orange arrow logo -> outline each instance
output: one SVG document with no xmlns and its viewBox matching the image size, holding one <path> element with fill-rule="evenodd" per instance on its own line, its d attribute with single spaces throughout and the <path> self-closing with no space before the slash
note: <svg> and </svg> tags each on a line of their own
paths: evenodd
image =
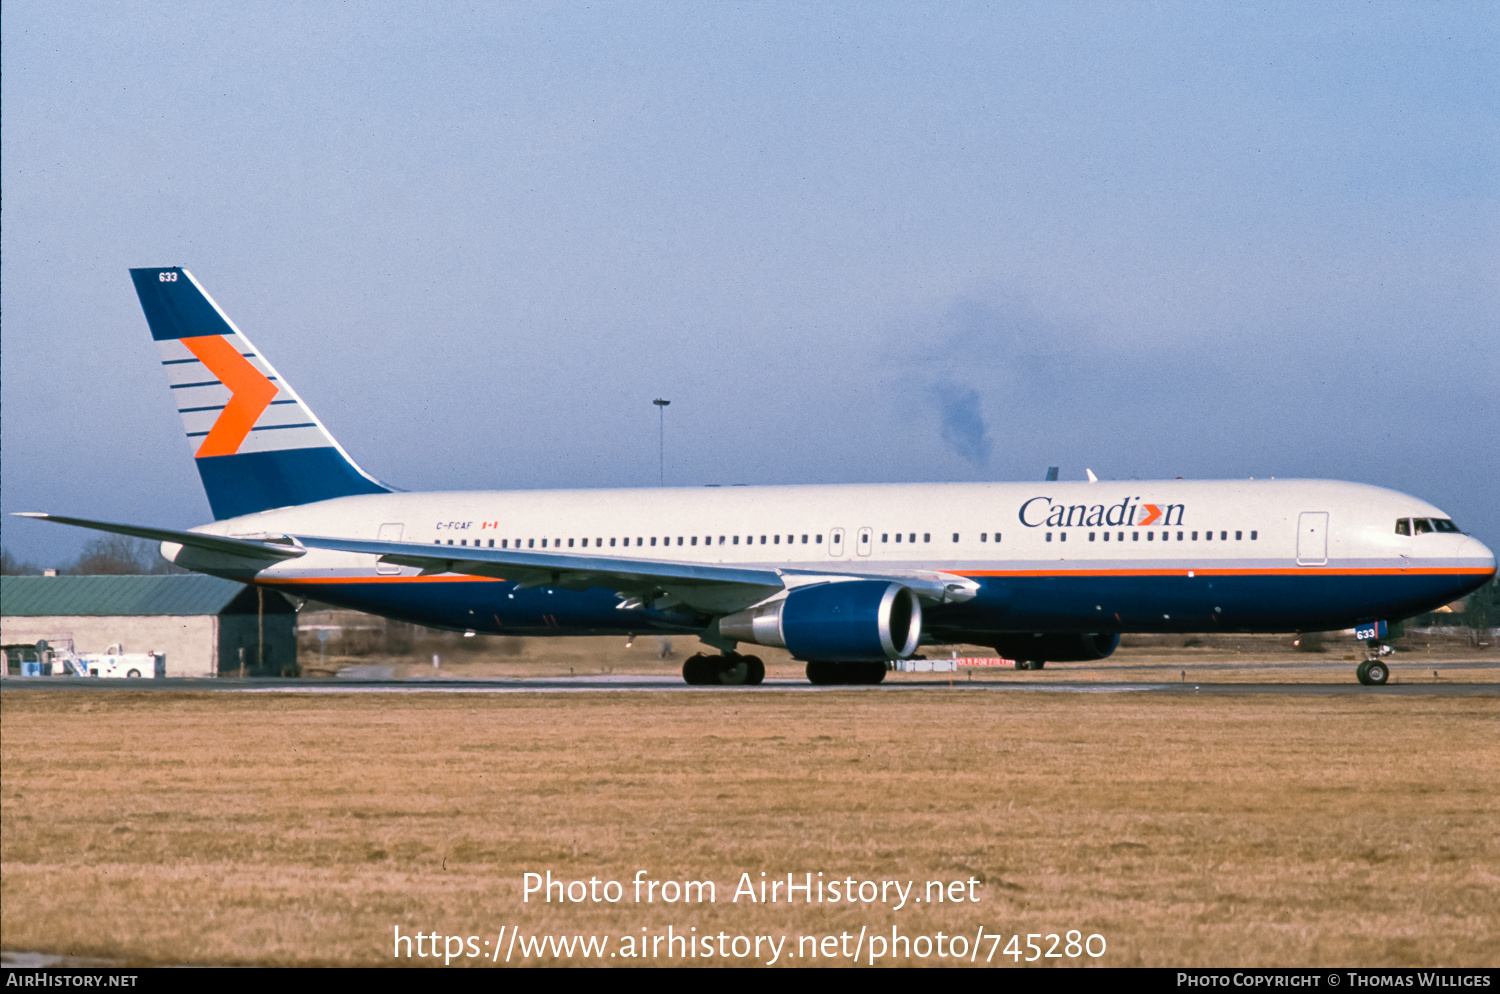
<svg viewBox="0 0 1500 994">
<path fill-rule="evenodd" d="M 1136 524 L 1143 526 L 1150 525 L 1160 517 L 1162 512 L 1159 507 L 1153 504 L 1140 505 L 1150 512 L 1145 518 Z"/>
<path fill-rule="evenodd" d="M 204 336 L 179 340 L 231 391 L 231 399 L 217 419 L 196 453 L 195 458 L 235 454 L 258 419 L 278 393 L 280 389 L 257 369 L 223 336 Z"/>
</svg>

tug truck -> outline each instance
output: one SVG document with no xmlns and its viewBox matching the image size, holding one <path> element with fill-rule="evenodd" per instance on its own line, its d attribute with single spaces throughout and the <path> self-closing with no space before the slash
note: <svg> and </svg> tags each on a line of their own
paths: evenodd
<svg viewBox="0 0 1500 994">
<path fill-rule="evenodd" d="M 165 678 L 165 653 L 150 652 L 142 654 L 125 654 L 121 644 L 111 644 L 103 654 L 89 653 L 79 654 L 73 657 L 71 669 L 76 675 L 105 678 Z"/>
</svg>

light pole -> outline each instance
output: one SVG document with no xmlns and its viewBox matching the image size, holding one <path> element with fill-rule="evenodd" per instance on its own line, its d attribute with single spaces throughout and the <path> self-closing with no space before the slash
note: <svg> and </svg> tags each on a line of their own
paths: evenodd
<svg viewBox="0 0 1500 994">
<path fill-rule="evenodd" d="M 672 403 L 667 399 L 656 398 L 652 403 L 658 407 L 659 415 L 659 486 L 664 486 L 664 408 Z"/>
</svg>

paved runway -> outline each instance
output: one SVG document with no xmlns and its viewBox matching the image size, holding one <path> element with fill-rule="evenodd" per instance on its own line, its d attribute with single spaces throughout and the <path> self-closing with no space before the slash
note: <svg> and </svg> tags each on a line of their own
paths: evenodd
<svg viewBox="0 0 1500 994">
<path fill-rule="evenodd" d="M 902 680 L 871 687 L 815 687 L 802 680 L 769 679 L 759 687 L 693 687 L 674 676 L 597 675 L 555 678 L 437 679 L 388 680 L 326 679 L 213 679 L 108 680 L 69 678 L 6 678 L 0 686 L 5 692 L 80 690 L 103 693 L 122 692 L 293 693 L 298 694 L 393 694 L 454 693 L 464 694 L 673 692 L 702 694 L 795 692 L 800 693 L 858 692 L 875 693 L 908 693 L 939 689 L 981 693 L 1018 693 L 1027 692 L 1105 694 L 1134 693 L 1179 695 L 1378 696 L 1500 696 L 1500 684 L 1440 680 L 1365 687 L 1350 679 L 1327 683 L 1245 683 L 1046 681 L 975 681 L 963 679 Z"/>
</svg>

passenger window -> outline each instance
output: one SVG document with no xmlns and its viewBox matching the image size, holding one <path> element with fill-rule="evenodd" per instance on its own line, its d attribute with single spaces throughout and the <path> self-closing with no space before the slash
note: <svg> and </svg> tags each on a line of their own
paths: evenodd
<svg viewBox="0 0 1500 994">
<path fill-rule="evenodd" d="M 657 538 L 653 535 L 650 540 L 650 546 L 655 547 L 657 543 Z"/>
<path fill-rule="evenodd" d="M 690 544 L 692 546 L 697 546 L 698 542 L 697 536 L 692 536 Z"/>
<path fill-rule="evenodd" d="M 953 533 L 952 540 L 954 543 L 958 543 L 960 539 L 959 533 Z"/>
<path fill-rule="evenodd" d="M 986 542 L 988 537 L 988 533 L 981 533 L 981 542 Z"/>
<path fill-rule="evenodd" d="M 1117 541 L 1124 541 L 1125 537 L 1123 531 L 1117 534 Z"/>
<path fill-rule="evenodd" d="M 501 540 L 501 548 L 503 549 L 508 548 L 508 540 Z"/>
<path fill-rule="evenodd" d="M 930 543 L 931 539 L 930 537 L 930 533 L 923 533 L 923 543 Z"/>
<path fill-rule="evenodd" d="M 1093 543 L 1096 539 L 1096 533 L 1090 531 L 1089 536 L 1089 541 Z"/>
<path fill-rule="evenodd" d="M 1176 533 L 1176 541 L 1183 541 L 1183 537 L 1184 533 L 1180 531 Z"/>
<path fill-rule="evenodd" d="M 610 541 L 610 547 L 616 547 L 617 538 L 612 537 Z"/>
<path fill-rule="evenodd" d="M 1414 534 L 1425 534 L 1432 533 L 1434 530 L 1430 521 L 1425 518 L 1414 518 L 1413 521 Z"/>
<path fill-rule="evenodd" d="M 902 537 L 901 533 L 896 533 L 895 539 L 896 543 L 902 543 Z"/>
<path fill-rule="evenodd" d="M 487 546 L 489 548 L 494 548 L 495 544 L 495 539 L 489 539 Z"/>
<path fill-rule="evenodd" d="M 889 539 L 889 533 L 882 533 L 882 538 L 881 540 L 883 544 L 888 543 Z"/>
<path fill-rule="evenodd" d="M 1223 541 L 1227 540 L 1227 535 L 1228 535 L 1227 531 L 1221 531 L 1220 536 L 1220 540 Z"/>
<path fill-rule="evenodd" d="M 1050 531 L 1045 534 L 1045 540 L 1050 543 L 1054 537 Z"/>
<path fill-rule="evenodd" d="M 804 534 L 801 537 L 801 544 L 808 544 L 809 539 L 808 535 Z"/>
<path fill-rule="evenodd" d="M 570 538 L 568 541 L 568 547 L 573 549 L 574 545 L 574 539 Z"/>
<path fill-rule="evenodd" d="M 1194 530 L 1191 534 L 1191 539 L 1197 542 L 1198 538 L 1198 532 Z"/>
<path fill-rule="evenodd" d="M 1205 535 L 1205 541 L 1210 541 L 1213 539 L 1213 535 L 1212 531 L 1208 531 L 1204 533 Z"/>
<path fill-rule="evenodd" d="M 1065 542 L 1067 537 L 1067 532 L 1061 532 L 1059 536 L 1060 540 Z"/>
<path fill-rule="evenodd" d="M 719 536 L 718 544 L 722 546 L 726 544 L 726 536 Z"/>
<path fill-rule="evenodd" d="M 1110 534 L 1106 531 L 1103 535 L 1103 541 L 1107 542 L 1110 541 Z"/>
<path fill-rule="evenodd" d="M 684 546 L 684 537 L 678 535 L 677 540 L 677 546 Z"/>
<path fill-rule="evenodd" d="M 814 544 L 821 544 L 822 538 L 821 534 L 819 534 L 814 536 Z"/>
<path fill-rule="evenodd" d="M 527 548 L 535 548 L 535 539 L 527 539 Z"/>
<path fill-rule="evenodd" d="M 916 533 L 910 533 L 909 538 L 909 543 L 915 543 L 916 539 Z"/>
<path fill-rule="evenodd" d="M 740 541 L 740 537 L 737 535 L 733 537 L 733 544 L 738 545 Z"/>
<path fill-rule="evenodd" d="M 1132 541 L 1139 541 L 1139 532 L 1132 532 Z"/>
<path fill-rule="evenodd" d="M 767 536 L 763 535 L 760 538 L 760 544 L 767 544 Z"/>
<path fill-rule="evenodd" d="M 1001 542 L 1002 538 L 1002 533 L 996 532 L 994 535 L 994 541 L 997 543 Z"/>
<path fill-rule="evenodd" d="M 1243 535 L 1242 531 L 1237 530 L 1235 533 L 1235 540 L 1242 540 L 1242 535 Z"/>
<path fill-rule="evenodd" d="M 1147 540 L 1150 541 L 1154 540 L 1154 534 L 1148 531 L 1147 533 Z"/>
<path fill-rule="evenodd" d="M 779 534 L 774 536 L 773 537 L 773 544 L 780 544 L 780 538 Z"/>
<path fill-rule="evenodd" d="M 1254 541 L 1258 539 L 1258 531 L 1252 529 L 1250 536 L 1251 540 Z"/>
</svg>

